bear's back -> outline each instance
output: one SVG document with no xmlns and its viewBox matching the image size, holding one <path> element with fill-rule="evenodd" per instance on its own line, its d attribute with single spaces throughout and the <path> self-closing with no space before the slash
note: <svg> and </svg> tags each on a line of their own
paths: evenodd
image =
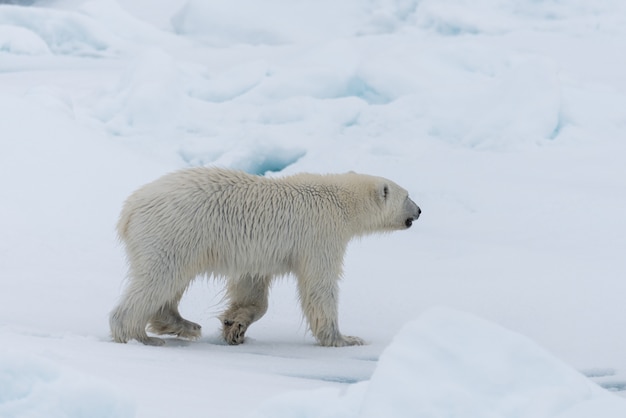
<svg viewBox="0 0 626 418">
<path fill-rule="evenodd" d="M 338 253 L 345 244 L 342 234 L 343 216 L 342 208 L 338 205 L 333 184 L 315 175 L 299 176 L 271 179 L 236 171 L 213 168 L 192 168 L 168 174 L 138 190 L 127 201 L 129 224 L 134 230 L 131 235 L 153 243 L 152 252 L 170 257 L 183 257 L 187 260 L 183 264 L 212 266 L 210 273 L 226 275 L 247 270 L 252 273 L 274 275 L 287 273 L 295 269 L 298 260 L 328 250 Z"/>
</svg>

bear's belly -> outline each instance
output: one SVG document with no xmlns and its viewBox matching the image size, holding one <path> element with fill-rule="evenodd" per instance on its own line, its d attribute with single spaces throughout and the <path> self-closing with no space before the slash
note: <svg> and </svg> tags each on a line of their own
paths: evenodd
<svg viewBox="0 0 626 418">
<path fill-rule="evenodd" d="M 206 264 L 207 274 L 221 275 L 235 277 L 248 274 L 254 276 L 278 276 L 287 274 L 293 272 L 295 258 L 293 251 L 293 246 L 282 246 L 271 248 L 271 245 L 263 245 L 264 243 L 257 243 L 249 243 L 237 246 L 233 246 L 225 245 L 220 248 L 210 252 Z"/>
</svg>

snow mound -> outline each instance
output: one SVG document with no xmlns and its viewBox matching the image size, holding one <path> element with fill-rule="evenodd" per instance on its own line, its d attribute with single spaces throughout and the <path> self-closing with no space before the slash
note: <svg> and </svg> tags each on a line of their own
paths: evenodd
<svg viewBox="0 0 626 418">
<path fill-rule="evenodd" d="M 158 127 L 162 130 L 175 128 L 179 121 L 179 116 L 182 112 L 184 92 L 181 86 L 181 74 L 175 62 L 170 55 L 156 48 L 152 48 L 145 51 L 137 56 L 129 66 L 120 79 L 118 85 L 101 95 L 94 111 L 96 117 L 105 123 L 110 131 L 115 134 L 131 134 L 148 130 Z"/>
<path fill-rule="evenodd" d="M 0 355 L 0 416 L 7 418 L 19 417 L 72 418 L 88 417 L 93 418 L 121 418 L 134 416 L 134 408 L 130 402 L 116 392 L 116 390 L 104 383 L 39 358 L 3 352 Z"/>
<path fill-rule="evenodd" d="M 44 42 L 49 50 L 56 54 L 80 56 L 104 56 L 115 50 L 114 45 L 120 42 L 109 31 L 90 18 L 79 13 L 68 11 L 63 11 L 33 7 L 7 6 L 0 7 L 0 24 L 24 29 L 19 34 L 21 38 L 25 30 L 31 32 L 27 35 L 28 49 L 31 53 L 41 51 L 42 47 L 40 40 Z"/>
<path fill-rule="evenodd" d="M 330 0 L 312 1 L 284 2 L 280 0 L 270 0 L 260 3 L 253 0 L 218 0 L 210 2 L 191 0 L 173 17 L 172 24 L 177 33 L 196 36 L 218 45 L 248 44 L 255 45 L 279 45 L 302 41 L 316 41 L 333 37 L 350 35 L 355 30 L 348 25 L 343 17 L 347 15 L 353 15 L 352 22 L 359 21 L 359 17 L 364 17 L 357 1 L 334 2 Z M 320 32 L 319 27 L 324 27 L 324 34 Z"/>
<path fill-rule="evenodd" d="M 296 162 L 307 153 L 302 149 L 285 146 L 269 141 L 263 144 L 253 141 L 241 141 L 240 144 L 226 150 L 220 150 L 217 145 L 210 151 L 206 150 L 213 141 L 190 141 L 181 148 L 180 155 L 189 166 L 204 166 L 211 165 L 241 170 L 251 174 L 264 175 L 270 172 L 280 172 Z"/>
<path fill-rule="evenodd" d="M 305 393 L 301 392 L 284 395 L 263 405 L 253 417 L 375 417 L 390 416 L 396 418 L 419 416 L 433 418 L 441 417 L 556 418 L 583 418 L 591 416 L 614 418 L 626 416 L 626 402 L 601 388 L 581 374 L 556 358 L 525 337 L 468 314 L 446 309 L 438 308 L 430 311 L 404 327 L 381 356 L 379 364 L 370 381 L 350 386 L 343 392 L 337 389 L 326 389 Z"/>
<path fill-rule="evenodd" d="M 345 0 L 341 2 L 330 0 L 302 0 L 295 2 L 286 2 L 279 0 L 268 0 L 261 3 L 253 0 L 216 0 L 209 2 L 198 0 L 190 0 L 184 6 L 172 19 L 172 25 L 177 33 L 200 38 L 212 44 L 223 46 L 244 44 L 249 45 L 267 45 L 272 46 L 299 43 L 319 43 L 331 39 L 391 33 L 395 32 L 405 25 L 411 23 L 418 4 L 418 0 Z"/>
<path fill-rule="evenodd" d="M 35 33 L 27 29 L 18 26 L 8 25 L 0 25 L 0 52 L 6 52 L 14 54 L 31 55 L 45 55 L 51 53 L 45 42 Z"/>
<path fill-rule="evenodd" d="M 417 7 L 413 16 L 418 27 L 429 30 L 444 36 L 457 36 L 482 34 L 493 35 L 500 35 L 512 32 L 528 26 L 541 28 L 570 20 L 575 20 L 585 17 L 592 17 L 605 13 L 616 5 L 607 2 L 590 2 L 582 0 L 576 0 L 568 2 L 566 7 L 558 1 L 543 2 L 539 3 L 531 1 L 512 2 L 505 0 L 481 0 L 481 7 L 473 7 L 477 3 L 466 0 L 450 0 L 443 2 L 435 0 L 422 0 Z"/>
</svg>

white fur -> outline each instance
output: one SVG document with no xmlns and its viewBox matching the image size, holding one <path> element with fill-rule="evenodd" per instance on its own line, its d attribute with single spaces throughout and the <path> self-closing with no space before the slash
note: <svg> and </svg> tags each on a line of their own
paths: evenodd
<svg viewBox="0 0 626 418">
<path fill-rule="evenodd" d="M 224 337 L 229 344 L 242 344 L 247 327 L 266 313 L 269 284 L 273 278 L 291 273 L 296 276 L 302 308 L 312 332 L 321 345 L 330 346 L 362 344 L 361 339 L 341 335 L 337 322 L 338 279 L 341 275 L 343 257 L 348 243 L 353 237 L 371 233 L 406 229 L 421 211 L 409 198 L 406 191 L 391 181 L 382 178 L 352 173 L 329 175 L 300 174 L 275 180 L 229 170 L 210 168 L 194 168 L 171 173 L 137 190 L 126 200 L 118 225 L 118 233 L 125 245 L 129 266 L 130 280 L 118 306 L 111 312 L 110 323 L 113 339 L 120 343 L 134 338 L 146 344 L 161 345 L 164 340 L 146 335 L 146 327 L 158 334 L 171 334 L 192 339 L 200 336 L 200 326 L 181 317 L 177 307 L 183 293 L 193 279 L 202 274 L 227 277 L 228 281 L 227 293 L 230 305 L 221 317 Z"/>
</svg>

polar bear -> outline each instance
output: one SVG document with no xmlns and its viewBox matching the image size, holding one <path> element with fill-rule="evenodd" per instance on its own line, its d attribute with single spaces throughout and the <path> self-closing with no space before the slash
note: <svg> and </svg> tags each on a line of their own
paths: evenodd
<svg viewBox="0 0 626 418">
<path fill-rule="evenodd" d="M 113 341 L 124 342 L 133 339 L 149 345 L 163 345 L 164 340 L 147 335 L 146 328 L 156 334 L 169 334 L 194 340 L 200 336 L 201 326 L 182 318 L 178 310 L 179 301 L 191 281 L 199 275 L 226 277 L 229 306 L 221 316 L 223 338 L 230 344 L 242 344 L 248 326 L 264 315 L 268 307 L 268 291 L 272 279 L 289 274 L 295 275 L 302 309 L 312 333 L 322 346 L 363 345 L 361 338 L 341 335 L 338 325 L 338 281 L 342 273 L 343 257 L 349 241 L 354 237 L 372 233 L 408 229 L 422 211 L 409 197 L 406 190 L 384 178 L 354 173 L 320 175 L 298 174 L 282 178 L 267 178 L 219 168 L 191 168 L 168 174 L 138 189 L 125 202 L 118 224 L 118 234 L 124 244 L 129 265 L 129 281 L 119 303 L 109 315 Z"/>
</svg>

